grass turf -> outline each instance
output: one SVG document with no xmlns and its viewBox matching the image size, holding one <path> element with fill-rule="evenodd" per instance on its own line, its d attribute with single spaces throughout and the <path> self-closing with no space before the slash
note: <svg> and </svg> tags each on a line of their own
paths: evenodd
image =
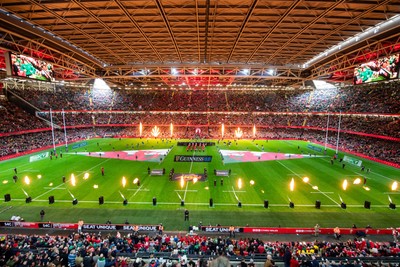
<svg viewBox="0 0 400 267">
<path fill-rule="evenodd" d="M 400 203 L 399 191 L 391 191 L 391 184 L 400 178 L 400 170 L 395 168 L 362 159 L 364 165 L 372 171 L 370 173 L 362 172 L 360 168 L 347 163 L 344 169 L 337 159 L 332 166 L 330 160 L 335 152 L 328 149 L 326 154 L 308 149 L 311 143 L 302 141 L 246 140 L 232 141 L 229 146 L 227 141 L 207 140 L 215 142 L 216 146 L 207 146 L 204 152 L 186 151 L 186 146 L 177 146 L 177 140 L 167 141 L 159 139 L 92 139 L 84 146 L 72 149 L 72 143 L 68 153 L 63 151 L 63 158 L 46 158 L 29 163 L 30 155 L 0 162 L 0 192 L 11 194 L 11 201 L 0 203 L 0 220 L 7 220 L 13 215 L 18 215 L 29 221 L 40 221 L 40 209 L 46 210 L 45 220 L 55 222 L 76 222 L 80 219 L 93 223 L 105 223 L 108 219 L 114 223 L 151 224 L 163 223 L 166 230 L 186 230 L 190 224 L 197 225 L 200 221 L 206 225 L 223 225 L 281 227 L 313 227 L 317 222 L 323 227 L 350 227 L 354 223 L 360 227 L 370 225 L 375 228 L 393 227 L 400 219 L 398 210 L 389 209 L 389 196 L 394 203 Z M 223 161 L 217 149 L 262 152 L 262 146 L 266 152 L 309 155 L 300 159 L 270 160 L 266 161 L 257 159 L 253 162 L 230 162 L 227 158 Z M 90 157 L 79 153 L 111 152 L 116 151 L 164 149 L 172 148 L 167 157 L 161 156 L 162 160 L 148 161 L 125 160 L 116 158 Z M 168 175 L 172 167 L 176 173 L 203 173 L 205 167 L 208 172 L 208 180 L 203 182 L 187 182 L 182 186 L 179 181 L 170 181 Z M 209 155 L 213 157 L 211 162 L 174 162 L 174 155 Z M 224 178 L 224 185 L 219 184 L 221 178 L 214 175 L 213 170 L 231 170 L 231 175 Z M 147 171 L 148 167 L 153 170 L 165 168 L 166 174 L 162 176 L 150 176 Z M 184 209 L 190 210 L 190 222 L 184 221 Z M 18 170 L 18 182 L 13 182 L 14 168 Z M 55 196 L 55 204 L 48 204 L 48 196 Z M 364 201 L 371 201 L 371 209 L 364 209 Z M 71 185 L 71 173 L 76 177 L 76 186 Z M 104 205 L 99 205 L 98 196 L 103 196 L 105 201 Z M 321 209 L 315 209 L 315 200 L 321 201 Z M 349 187 L 343 191 L 342 184 L 346 178 Z M 340 208 L 341 198 L 347 205 L 347 209 Z M 32 199 L 32 203 L 24 203 L 28 194 Z M 141 185 L 133 184 L 134 178 L 139 178 Z M 356 178 L 361 178 L 361 184 L 352 184 Z M 289 184 L 294 179 L 294 190 L 290 191 Z M 127 185 L 122 187 L 122 177 L 126 177 Z M 78 205 L 72 205 L 72 198 L 78 199 Z M 269 207 L 264 209 L 264 200 L 268 200 Z M 209 198 L 213 199 L 214 207 L 209 206 Z M 289 200 L 294 203 L 295 208 L 289 208 Z M 307 183 L 303 182 L 305 175 L 311 180 Z M 128 205 L 123 205 L 123 198 L 128 199 Z M 157 198 L 157 205 L 153 206 L 152 199 Z M 104 167 L 105 175 L 101 176 L 101 167 Z M 241 188 L 237 185 L 240 177 L 242 184 Z M 85 173 L 89 173 L 89 179 L 84 179 Z M 26 183 L 25 176 L 29 177 L 30 183 Z M 61 180 L 66 175 L 66 184 Z M 339 159 L 345 155 L 339 152 Z M 65 149 L 57 147 L 57 152 Z M 185 206 L 180 206 L 183 199 Z M 242 207 L 237 207 L 240 200 Z M 364 186 L 363 176 L 367 182 Z"/>
</svg>

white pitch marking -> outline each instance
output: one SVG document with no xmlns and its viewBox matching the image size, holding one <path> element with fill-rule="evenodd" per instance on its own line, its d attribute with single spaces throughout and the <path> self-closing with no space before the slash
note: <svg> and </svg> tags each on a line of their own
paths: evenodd
<svg viewBox="0 0 400 267">
<path fill-rule="evenodd" d="M 137 188 L 139 189 L 126 189 L 129 191 L 150 191 L 150 190 L 146 188 L 141 189 Z"/>
<path fill-rule="evenodd" d="M 44 189 L 55 190 L 66 190 L 66 188 L 58 188 L 48 187 L 44 187 Z"/>
<path fill-rule="evenodd" d="M 238 196 L 237 196 L 233 186 L 232 187 L 232 191 L 233 189 L 232 193 L 233 192 L 235 197 L 237 200 L 238 202 L 239 200 Z"/>
<path fill-rule="evenodd" d="M 184 191 L 191 192 L 198 192 L 198 190 L 173 190 L 176 192 L 186 192 Z"/>
<path fill-rule="evenodd" d="M 318 192 L 313 191 L 309 193 L 314 194 L 320 194 L 318 193 L 327 194 L 332 194 L 335 192 L 320 192 L 322 191 Z"/>
<path fill-rule="evenodd" d="M 237 203 L 214 203 L 215 206 L 237 206 Z M 202 206 L 207 206 L 210 204 L 208 203 L 185 203 L 185 205 Z M 178 205 L 178 203 L 176 202 L 157 202 L 158 205 Z M 129 204 L 133 204 L 152 205 L 152 202 L 129 202 Z M 288 204 L 269 204 L 269 206 L 276 207 L 289 207 Z M 247 204 L 242 204 L 245 206 L 254 206 L 263 207 L 263 204 L 249 203 Z M 297 207 L 314 207 L 314 205 L 312 204 L 296 204 Z M 98 203 L 98 201 L 84 200 L 80 200 L 79 203 Z M 353 205 L 346 205 L 349 207 L 362 208 L 364 207 L 363 203 L 362 205 L 355 204 Z M 108 201 L 105 203 L 110 204 L 121 204 L 121 202 L 119 201 Z M 388 206 L 386 205 L 374 205 L 374 208 L 388 208 Z M 69 203 L 72 200 L 57 200 L 57 202 Z M 27 200 L 25 199 L 13 199 L 13 201 L 25 202 Z M 337 205 L 329 204 L 331 205 L 324 205 L 324 207 L 337 207 Z M 46 202 L 49 200 L 36 200 L 36 202 Z"/>
</svg>

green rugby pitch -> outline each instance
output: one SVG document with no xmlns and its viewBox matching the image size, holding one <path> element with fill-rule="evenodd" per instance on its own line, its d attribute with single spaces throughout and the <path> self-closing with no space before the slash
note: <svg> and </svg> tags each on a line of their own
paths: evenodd
<svg viewBox="0 0 400 267">
<path fill-rule="evenodd" d="M 394 181 L 400 181 L 400 170 L 395 168 L 339 152 L 338 158 L 348 157 L 363 161 L 365 171 L 347 162 L 344 169 L 338 159 L 332 166 L 330 161 L 335 152 L 328 148 L 325 156 L 322 146 L 303 141 L 249 140 L 232 141 L 204 140 L 204 142 L 215 142 L 215 146 L 206 146 L 204 151 L 187 151 L 187 146 L 177 146 L 177 142 L 195 142 L 191 140 L 131 139 L 109 139 L 105 138 L 85 141 L 70 145 L 67 153 L 63 147 L 57 147 L 58 155 L 62 151 L 63 157 L 39 157 L 49 150 L 0 162 L 0 190 L 2 199 L 0 203 L 0 220 L 8 220 L 13 215 L 19 215 L 27 221 L 40 221 L 40 209 L 46 210 L 45 220 L 55 222 L 76 222 L 80 219 L 93 223 L 103 223 L 108 220 L 118 223 L 158 224 L 162 222 L 167 230 L 186 230 L 190 224 L 197 225 L 200 221 L 205 225 L 223 225 L 280 227 L 313 227 L 317 222 L 323 227 L 350 227 L 354 223 L 360 227 L 370 225 L 375 228 L 393 227 L 400 221 L 399 209 L 389 209 L 389 201 L 400 204 L 400 192 L 390 190 Z M 207 170 L 207 180 L 194 182 L 191 176 L 185 176 L 188 181 L 170 180 L 169 173 L 172 168 L 179 174 L 203 174 Z M 197 156 L 212 156 L 211 162 L 175 162 L 176 155 Z M 214 175 L 214 170 L 231 170 L 231 174 L 224 178 L 221 186 L 221 176 Z M 165 175 L 148 175 L 148 167 L 152 170 L 165 170 Z M 190 210 L 190 222 L 184 221 L 183 209 Z M 11 201 L 5 202 L 3 197 L 6 193 L 11 195 Z M 13 183 L 14 167 L 17 171 L 18 181 Z M 371 203 L 371 209 L 364 208 L 365 200 Z M 321 201 L 321 209 L 314 208 L 317 200 Z M 342 187 L 344 179 L 349 183 L 345 191 Z M 55 203 L 49 204 L 49 196 L 54 196 Z M 104 196 L 104 204 L 99 204 L 99 196 Z M 293 179 L 295 188 L 290 191 L 290 183 Z M 348 206 L 345 210 L 340 207 L 342 201 Z M 32 197 L 32 202 L 26 203 L 26 196 Z M 78 201 L 77 206 L 71 203 L 75 197 Z M 289 201 L 294 202 L 294 208 L 289 207 Z M 141 184 L 132 183 L 137 177 Z M 268 208 L 264 207 L 264 200 L 268 201 Z M 72 184 L 72 173 L 75 178 L 75 185 Z M 121 185 L 125 176 L 126 186 Z M 353 184 L 360 177 L 360 184 Z M 124 198 L 129 202 L 123 206 Z M 100 174 L 103 166 L 105 175 Z M 302 180 L 308 176 L 308 183 Z M 154 197 L 158 202 L 153 206 Z M 210 208 L 210 198 L 214 204 Z M 66 176 L 66 183 L 61 179 Z"/>
</svg>

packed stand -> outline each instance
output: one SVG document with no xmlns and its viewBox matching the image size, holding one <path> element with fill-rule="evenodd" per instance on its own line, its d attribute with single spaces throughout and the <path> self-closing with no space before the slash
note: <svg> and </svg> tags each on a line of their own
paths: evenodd
<svg viewBox="0 0 400 267">
<path fill-rule="evenodd" d="M 277 242 L 264 241 L 258 238 L 247 238 L 213 237 L 201 235 L 136 234 L 121 235 L 120 233 L 104 236 L 88 233 L 72 234 L 67 236 L 13 235 L 0 235 L 0 266 L 133 266 L 137 267 L 144 266 L 162 266 L 166 267 L 175 266 L 187 266 L 189 261 L 198 261 L 188 264 L 192 266 L 208 266 L 207 262 L 222 255 L 232 259 L 250 259 L 249 263 L 254 263 L 253 258 L 258 258 L 282 262 L 286 261 L 289 254 L 289 261 L 293 258 L 301 262 L 310 262 L 315 259 L 325 265 L 329 259 L 327 267 L 333 262 L 348 259 L 357 259 L 360 267 L 362 261 L 378 260 L 382 257 L 396 258 L 400 256 L 400 250 L 397 243 L 385 242 L 373 242 L 367 239 L 350 239 L 346 241 L 329 242 L 316 240 L 312 242 Z M 155 256 L 156 253 L 164 253 L 162 257 Z M 145 261 L 138 256 L 147 255 Z"/>
</svg>

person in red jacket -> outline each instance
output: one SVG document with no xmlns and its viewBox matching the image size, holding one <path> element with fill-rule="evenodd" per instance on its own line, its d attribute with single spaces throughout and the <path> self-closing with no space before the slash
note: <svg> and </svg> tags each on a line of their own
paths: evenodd
<svg viewBox="0 0 400 267">
<path fill-rule="evenodd" d="M 296 256 L 293 255 L 290 261 L 290 267 L 298 267 L 300 266 L 299 261 L 298 261 Z"/>
</svg>

